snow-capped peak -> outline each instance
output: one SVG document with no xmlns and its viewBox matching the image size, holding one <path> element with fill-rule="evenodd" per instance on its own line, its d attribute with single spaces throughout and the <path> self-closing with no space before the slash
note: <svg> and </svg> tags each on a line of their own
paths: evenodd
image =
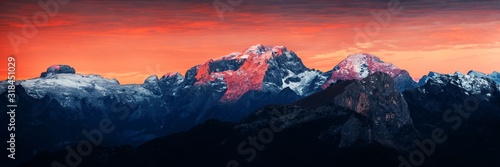
<svg viewBox="0 0 500 167">
<path fill-rule="evenodd" d="M 158 81 L 159 80 L 157 76 L 155 75 L 151 75 L 153 76 L 149 76 L 144 82 L 145 83 L 154 83 Z"/>
<path fill-rule="evenodd" d="M 492 79 L 500 86 L 500 73 L 496 71 L 493 72 L 487 76 L 490 77 Z"/>
<path fill-rule="evenodd" d="M 180 73 L 176 72 L 168 72 L 166 73 L 161 77 L 164 78 L 179 77 L 179 76 L 182 77 L 182 75 Z"/>
<path fill-rule="evenodd" d="M 464 74 L 458 71 L 452 74 L 442 74 L 435 72 L 428 72 L 430 73 L 426 75 L 421 78 L 418 85 L 421 86 L 426 84 L 429 79 L 433 79 L 433 81 L 438 83 L 445 82 L 443 79 L 439 79 L 447 76 L 454 76 L 460 78 L 486 78 L 491 79 L 496 82 L 496 84 L 500 83 L 500 76 L 499 74 L 494 72 L 491 74 L 486 74 L 482 72 L 471 70 L 466 74 Z"/>
<path fill-rule="evenodd" d="M 431 85 L 445 85 L 449 84 L 454 85 L 463 89 L 468 93 L 473 94 L 480 94 L 486 90 L 492 89 L 491 86 L 491 82 L 493 82 L 490 77 L 481 72 L 473 71 L 469 71 L 466 75 L 458 71 L 452 74 L 441 74 L 433 72 L 430 72 L 429 75 L 423 77 L 423 79 L 418 84 L 422 86 L 430 82 Z"/>
<path fill-rule="evenodd" d="M 234 52 L 228 55 L 224 56 L 214 59 L 211 60 L 213 61 L 229 60 L 240 59 L 245 59 L 248 57 L 241 56 L 243 55 L 239 52 Z"/>
<path fill-rule="evenodd" d="M 245 93 L 251 90 L 262 90 L 265 76 L 270 66 L 276 67 L 272 69 L 278 69 L 281 64 L 287 64 L 283 66 L 296 66 L 303 63 L 294 61 L 301 61 L 296 56 L 292 56 L 293 53 L 289 52 L 285 46 L 265 46 L 261 44 L 257 44 L 248 48 L 241 53 L 236 52 L 218 59 L 212 59 L 196 67 L 195 85 L 200 85 L 222 81 L 222 82 L 226 83 L 226 90 L 221 100 L 222 101 L 233 101 L 238 99 Z M 284 61 L 280 60 L 280 62 L 274 61 L 275 58 L 283 56 L 287 59 Z M 278 82 L 282 82 L 280 78 Z M 280 83 L 275 85 L 282 85 Z"/>
<path fill-rule="evenodd" d="M 484 73 L 477 71 L 471 70 L 466 74 L 468 75 L 480 77 L 485 77 L 488 76 Z"/>
<path fill-rule="evenodd" d="M 354 54 L 350 55 L 342 61 L 332 70 L 332 74 L 330 78 L 321 88 L 325 89 L 330 86 L 330 84 L 337 82 L 339 80 L 359 80 L 364 78 L 376 72 L 383 72 L 390 75 L 391 77 L 396 78 L 405 71 L 400 69 L 394 65 L 390 63 L 386 63 L 382 61 L 376 56 L 365 53 L 360 54 Z"/>
<path fill-rule="evenodd" d="M 245 50 L 245 52 L 243 53 L 248 54 L 253 53 L 257 54 L 261 54 L 261 53 L 265 52 L 266 48 L 267 47 L 261 44 L 257 44 L 255 45 L 254 45 Z"/>
</svg>

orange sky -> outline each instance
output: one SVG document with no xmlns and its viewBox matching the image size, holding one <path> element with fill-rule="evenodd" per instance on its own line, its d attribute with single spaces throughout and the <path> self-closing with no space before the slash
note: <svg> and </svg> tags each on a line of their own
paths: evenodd
<svg viewBox="0 0 500 167">
<path fill-rule="evenodd" d="M 401 12 L 390 14 L 391 20 L 382 26 L 370 12 L 388 11 L 389 0 L 361 0 L 348 2 L 339 0 L 244 0 L 230 11 L 223 13 L 224 20 L 219 17 L 212 0 L 130 1 L 113 1 L 73 0 L 63 5 L 58 3 L 59 11 L 53 16 L 48 16 L 48 23 L 37 28 L 38 32 L 19 45 L 17 52 L 12 46 L 8 34 L 13 33 L 23 38 L 23 17 L 31 22 L 34 15 L 40 16 L 37 21 L 43 22 L 43 8 L 38 4 L 38 0 L 21 0 L 9 2 L 5 1 L 0 2 L 0 34 L 3 39 L 0 42 L 0 78 L 6 79 L 7 56 L 15 55 L 17 59 L 17 79 L 36 78 L 52 64 L 67 64 L 73 66 L 78 73 L 88 74 L 93 73 L 109 78 L 116 78 L 122 83 L 142 83 L 147 76 L 173 72 L 184 74 L 186 70 L 211 58 L 223 56 L 235 51 L 240 52 L 252 45 L 260 43 L 267 45 L 285 45 L 290 50 L 295 51 L 307 66 L 325 71 L 332 69 L 337 63 L 351 53 L 368 52 L 409 71 L 414 78 L 419 78 L 430 71 L 449 73 L 456 71 L 466 72 L 472 69 L 488 73 L 495 70 L 500 71 L 500 1 L 436 0 L 400 1 Z M 364 33 L 373 31 L 368 38 L 359 38 L 358 30 Z M 373 26 L 366 30 L 366 25 L 378 25 L 379 30 Z M 44 2 L 57 0 L 41 0 Z M 219 1 L 226 4 L 225 0 Z"/>
</svg>

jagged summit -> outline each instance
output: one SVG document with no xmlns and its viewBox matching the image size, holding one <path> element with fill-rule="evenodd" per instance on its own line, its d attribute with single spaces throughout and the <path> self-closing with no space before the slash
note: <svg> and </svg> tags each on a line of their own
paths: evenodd
<svg viewBox="0 0 500 167">
<path fill-rule="evenodd" d="M 464 90 L 466 94 L 470 94 L 474 95 L 483 94 L 487 96 L 491 96 L 491 92 L 500 87 L 496 82 L 494 78 L 490 77 L 491 74 L 487 75 L 481 72 L 473 71 L 469 71 L 466 75 L 458 71 L 452 74 L 442 74 L 434 72 L 431 72 L 427 75 L 423 76 L 419 83 L 419 90 L 425 92 L 442 92 L 443 90 L 437 88 L 443 87 L 447 85 L 452 85 L 460 88 Z"/>
<path fill-rule="evenodd" d="M 471 70 L 466 74 L 464 74 L 459 71 L 454 72 L 456 73 L 450 74 L 443 74 L 431 71 L 429 74 L 425 75 L 419 80 L 418 85 L 421 86 L 425 85 L 430 79 L 434 82 L 439 83 L 444 83 L 448 81 L 449 79 L 447 78 L 454 77 L 452 78 L 463 80 L 463 82 L 478 82 L 476 81 L 481 80 L 488 79 L 493 81 L 497 84 L 500 84 L 500 77 L 499 73 L 495 71 L 490 74 L 485 74 L 485 73 L 473 70 Z M 464 80 L 469 80 L 467 81 Z"/>
<path fill-rule="evenodd" d="M 165 73 L 161 78 L 165 78 L 178 77 L 182 77 L 182 75 L 180 73 L 176 72 L 167 72 L 169 73 Z"/>
<path fill-rule="evenodd" d="M 54 74 L 67 73 L 71 74 L 75 74 L 76 72 L 74 68 L 68 65 L 56 64 L 57 65 L 53 65 L 47 68 L 46 72 L 42 72 L 40 76 L 41 77 L 43 78 L 51 76 Z"/>
<path fill-rule="evenodd" d="M 288 52 L 287 48 L 284 46 L 265 46 L 261 44 L 257 44 L 252 46 L 251 46 L 242 52 L 235 52 L 228 54 L 228 55 L 213 59 L 210 59 L 209 62 L 211 61 L 232 60 L 244 60 L 250 58 L 248 57 L 255 59 L 270 59 L 283 54 L 283 52 Z M 269 52 L 272 54 L 264 54 L 267 53 Z"/>
<path fill-rule="evenodd" d="M 195 67 L 196 74 L 194 77 L 194 85 L 198 86 L 217 83 L 224 83 L 226 89 L 221 101 L 234 101 L 238 99 L 244 94 L 249 91 L 256 90 L 273 90 L 278 91 L 284 89 L 281 85 L 283 85 L 282 79 L 290 75 L 294 76 L 309 70 L 305 67 L 300 59 L 293 52 L 289 52 L 285 46 L 265 46 L 261 44 L 257 44 L 243 51 L 243 53 L 235 52 L 217 59 L 212 59 L 202 64 Z M 266 85 L 265 81 L 270 82 L 271 85 Z M 299 90 L 296 90 L 296 93 L 301 94 Z M 289 70 L 293 74 L 289 74 Z"/>
<path fill-rule="evenodd" d="M 488 75 L 489 77 L 493 79 L 496 83 L 500 85 L 500 73 L 496 71 L 493 71 L 492 73 Z"/>
<path fill-rule="evenodd" d="M 412 80 L 408 72 L 399 68 L 392 64 L 383 62 L 380 58 L 374 55 L 366 53 L 359 53 L 350 55 L 345 59 L 340 62 L 332 71 L 331 76 L 327 82 L 323 84 L 322 88 L 325 89 L 330 86 L 330 84 L 334 83 L 340 80 L 359 80 L 364 78 L 376 72 L 382 72 L 388 74 L 399 82 L 398 87 L 400 91 L 416 87 L 416 83 Z"/>
</svg>

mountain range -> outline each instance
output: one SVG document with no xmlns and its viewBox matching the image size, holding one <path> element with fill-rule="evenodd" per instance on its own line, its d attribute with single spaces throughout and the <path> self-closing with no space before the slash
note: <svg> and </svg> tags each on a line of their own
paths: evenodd
<svg viewBox="0 0 500 167">
<path fill-rule="evenodd" d="M 150 166 L 184 166 L 183 162 L 196 166 L 225 166 L 226 158 L 237 155 L 238 142 L 244 141 L 248 135 L 257 134 L 273 119 L 272 112 L 281 113 L 278 122 L 282 123 L 282 131 L 257 160 L 248 162 L 247 166 L 311 166 L 322 166 L 377 163 L 385 157 L 408 153 L 418 147 L 414 141 L 428 138 L 435 128 L 450 129 L 447 125 L 452 121 L 443 120 L 443 114 L 461 104 L 472 97 L 476 99 L 479 112 L 471 114 L 462 126 L 464 130 L 452 133 L 451 142 L 442 147 L 443 151 L 428 162 L 442 163 L 442 159 L 451 150 L 455 151 L 453 146 L 473 141 L 481 141 L 480 147 L 470 144 L 463 150 L 456 150 L 457 154 L 469 151 L 459 156 L 470 155 L 483 151 L 490 152 L 490 156 L 497 155 L 499 146 L 493 139 L 500 136 L 500 75 L 497 71 L 489 75 L 472 70 L 468 73 L 442 74 L 431 72 L 415 83 L 408 72 L 373 55 L 364 53 L 351 55 L 327 72 L 307 68 L 296 54 L 283 46 L 270 47 L 259 44 L 246 49 L 241 53 L 236 52 L 192 67 L 183 76 L 179 73 L 168 73 L 160 77 L 154 76 L 148 77 L 143 84 L 122 85 L 115 79 L 108 79 L 94 74 L 82 75 L 69 65 L 52 65 L 37 78 L 15 82 L 18 95 L 18 127 L 23 130 L 18 133 L 19 153 L 28 159 L 37 156 L 24 166 L 48 164 L 57 159 L 64 163 L 64 151 L 57 151 L 89 138 L 84 133 L 100 127 L 103 120 L 110 120 L 115 128 L 104 136 L 93 154 L 109 156 L 88 158 L 81 166 L 136 166 L 145 160 L 150 161 Z M 0 89 L 2 103 L 6 101 L 7 81 L 2 81 Z M 355 161 L 358 153 L 365 156 L 374 154 L 373 158 L 363 157 L 363 162 Z M 398 165 L 397 157 L 385 163 L 391 165 Z M 289 154 L 282 154 L 285 149 L 293 147 Z M 326 160 L 330 155 L 335 157 L 326 162 L 315 162 Z M 197 160 L 188 162 L 182 160 Z M 296 160 L 284 161 L 291 158 Z"/>
</svg>

